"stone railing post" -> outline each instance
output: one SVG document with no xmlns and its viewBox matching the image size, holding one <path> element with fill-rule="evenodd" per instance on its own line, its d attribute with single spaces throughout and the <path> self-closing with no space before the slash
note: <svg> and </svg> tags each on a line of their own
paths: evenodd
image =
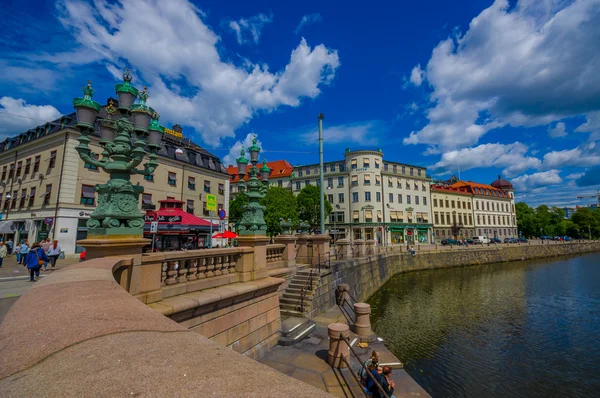
<svg viewBox="0 0 600 398">
<path fill-rule="evenodd" d="M 286 267 L 296 266 L 296 252 L 295 247 L 297 239 L 296 235 L 280 235 L 275 238 L 275 242 L 279 244 L 283 244 L 286 246 L 284 250 L 282 255 L 282 259 Z"/>
<path fill-rule="evenodd" d="M 339 323 L 328 324 L 329 347 L 328 354 L 328 362 L 330 366 L 337 368 L 345 368 L 346 364 L 344 358 L 349 358 L 349 348 L 347 343 L 341 340 L 346 340 L 349 336 L 349 329 L 348 325 Z"/>
<path fill-rule="evenodd" d="M 296 263 L 307 264 L 309 263 L 308 254 L 308 242 L 311 236 L 307 234 L 301 234 L 297 236 L 296 243 Z"/>
<path fill-rule="evenodd" d="M 246 258 L 242 260 L 244 267 L 242 267 L 244 273 L 250 272 L 250 275 L 246 274 L 245 277 L 240 276 L 240 281 L 245 281 L 266 278 L 268 275 L 266 255 L 267 253 L 267 245 L 270 239 L 265 236 L 241 236 L 237 238 L 239 248 L 252 248 L 253 250 L 251 264 L 249 267 Z M 239 260 L 235 270 L 238 271 Z M 244 255 L 240 256 L 242 257 L 247 257 Z M 250 279 L 246 279 L 249 275 Z"/>
<path fill-rule="evenodd" d="M 351 248 L 350 241 L 347 239 L 340 239 L 338 240 L 337 241 L 337 251 L 338 259 L 346 259 L 351 258 Z"/>
<path fill-rule="evenodd" d="M 365 240 L 366 251 L 366 255 L 372 255 L 376 254 L 374 250 L 375 250 L 375 241 L 373 240 L 367 240 L 366 242 Z"/>
<path fill-rule="evenodd" d="M 312 264 L 318 264 L 319 259 L 322 264 L 327 262 L 329 254 L 329 249 L 330 235 L 321 234 L 319 235 L 314 235 L 309 238 L 312 243 L 312 254 L 313 260 Z"/>
<path fill-rule="evenodd" d="M 342 283 L 337 285 L 335 294 L 336 300 L 336 304 L 340 306 L 341 306 L 346 302 L 350 303 L 350 295 L 349 293 L 350 289 L 349 284 Z"/>
<path fill-rule="evenodd" d="M 356 248 L 355 251 L 355 257 L 364 257 L 365 255 L 365 244 L 364 240 L 360 239 L 356 239 L 358 240 L 354 240 L 354 244 Z"/>
<path fill-rule="evenodd" d="M 354 328 L 355 328 L 354 332 L 364 341 L 374 341 L 376 337 L 372 331 L 370 321 L 370 305 L 365 303 L 355 303 L 354 306 L 355 317 Z"/>
</svg>

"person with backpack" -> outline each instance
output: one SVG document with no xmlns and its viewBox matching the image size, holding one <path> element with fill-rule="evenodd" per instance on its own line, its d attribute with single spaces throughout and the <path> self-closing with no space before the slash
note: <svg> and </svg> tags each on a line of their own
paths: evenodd
<svg viewBox="0 0 600 398">
<path fill-rule="evenodd" d="M 39 277 L 40 273 L 40 269 L 48 259 L 47 255 L 37 242 L 32 245 L 31 250 L 26 254 L 24 262 L 28 269 L 30 273 L 30 282 L 35 282 Z M 35 279 L 33 278 L 35 274 Z"/>
<path fill-rule="evenodd" d="M 58 244 L 58 240 L 54 240 L 52 246 L 51 244 L 47 250 L 47 254 L 50 260 L 50 263 L 52 267 L 52 269 L 54 269 L 56 265 L 56 261 L 58 258 L 61 252 L 61 248 Z"/>
</svg>

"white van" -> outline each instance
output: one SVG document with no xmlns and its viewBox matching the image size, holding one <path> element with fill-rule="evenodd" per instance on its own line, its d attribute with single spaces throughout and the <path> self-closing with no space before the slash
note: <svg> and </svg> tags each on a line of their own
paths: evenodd
<svg viewBox="0 0 600 398">
<path fill-rule="evenodd" d="M 474 244 L 489 244 L 489 242 L 490 242 L 488 237 L 480 236 L 476 236 L 472 237 Z"/>
</svg>

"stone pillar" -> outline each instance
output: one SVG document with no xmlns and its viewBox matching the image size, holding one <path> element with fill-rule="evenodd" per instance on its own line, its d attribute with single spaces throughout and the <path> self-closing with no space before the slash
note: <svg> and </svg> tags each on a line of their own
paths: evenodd
<svg viewBox="0 0 600 398">
<path fill-rule="evenodd" d="M 355 317 L 354 328 L 355 328 L 354 332 L 364 341 L 374 341 L 376 337 L 371 329 L 370 318 L 370 305 L 365 303 L 355 303 L 354 306 Z"/>
<path fill-rule="evenodd" d="M 346 302 L 350 303 L 350 288 L 349 284 L 342 283 L 337 285 L 335 294 L 336 298 L 336 304 L 340 306 L 344 304 L 344 302 Z"/>
<path fill-rule="evenodd" d="M 296 249 L 295 247 L 297 239 L 296 235 L 280 235 L 275 238 L 275 242 L 279 244 L 285 244 L 286 246 L 283 252 L 282 258 L 286 267 L 291 267 L 296 265 Z"/>
<path fill-rule="evenodd" d="M 296 243 L 296 263 L 304 264 L 308 264 L 308 249 L 307 245 L 309 240 L 311 236 L 307 234 L 301 234 L 297 236 Z"/>
<path fill-rule="evenodd" d="M 268 276 L 266 256 L 267 250 L 267 245 L 270 240 L 270 238 L 266 236 L 239 236 L 237 239 L 239 247 L 250 247 L 254 249 L 253 257 L 253 261 L 251 273 L 251 280 L 255 280 L 265 278 Z"/>
<path fill-rule="evenodd" d="M 319 235 L 314 235 L 309 238 L 312 243 L 312 247 L 313 251 L 312 255 L 313 259 L 313 264 L 318 264 L 319 259 L 322 264 L 327 262 L 329 254 L 329 248 L 330 236 L 325 234 L 321 234 Z"/>
<path fill-rule="evenodd" d="M 350 241 L 347 239 L 340 239 L 338 240 L 337 241 L 337 251 L 338 259 L 347 259 L 351 257 L 351 250 Z"/>
<path fill-rule="evenodd" d="M 355 253 L 355 257 L 364 257 L 365 255 L 365 249 L 364 240 L 360 239 L 356 240 L 354 240 L 355 250 L 354 255 Z"/>
<path fill-rule="evenodd" d="M 365 242 L 366 246 L 366 255 L 374 255 L 375 253 L 375 241 L 373 240 L 368 240 Z"/>
<path fill-rule="evenodd" d="M 349 329 L 348 325 L 339 323 L 328 324 L 329 347 L 328 354 L 328 362 L 330 366 L 337 368 L 345 368 L 346 364 L 343 358 L 349 358 L 349 348 L 347 343 L 341 340 L 346 340 L 349 336 Z"/>
</svg>

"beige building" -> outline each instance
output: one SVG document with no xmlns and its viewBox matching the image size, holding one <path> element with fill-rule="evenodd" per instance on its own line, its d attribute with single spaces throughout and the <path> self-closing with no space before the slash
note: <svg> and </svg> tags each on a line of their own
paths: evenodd
<svg viewBox="0 0 600 398">
<path fill-rule="evenodd" d="M 473 211 L 473 196 L 470 192 L 462 191 L 447 184 L 440 183 L 431 186 L 431 202 L 433 217 L 434 234 L 437 241 L 444 239 L 451 238 L 458 240 L 469 238 L 475 235 L 475 229 Z"/>
<path fill-rule="evenodd" d="M 374 240 L 384 245 L 405 243 L 430 242 L 432 238 L 429 181 L 425 168 L 383 160 L 383 151 L 362 150 L 354 151 L 347 149 L 343 160 L 324 163 L 324 191 L 333 208 L 326 226 L 334 239 L 340 238 Z M 292 190 L 297 195 L 303 187 L 310 185 L 319 185 L 319 164 L 313 165 L 294 166 L 294 175 L 292 179 Z"/>
<path fill-rule="evenodd" d="M 73 127 L 76 122 L 74 113 L 0 142 L 0 188 L 2 216 L 0 223 L 0 234 L 5 239 L 37 241 L 44 237 L 57 238 L 66 255 L 76 252 L 76 241 L 87 236 L 86 222 L 96 205 L 95 184 L 107 182 L 108 174 L 81 160 L 75 149 L 80 133 Z M 158 158 L 159 165 L 152 176 L 145 177 L 138 175 L 132 177 L 132 183 L 143 185 L 146 191 L 140 196 L 140 208 L 142 212 L 158 204 L 158 200 L 175 199 L 183 201 L 185 210 L 208 220 L 209 214 L 206 210 L 206 194 L 217 195 L 218 208 L 229 209 L 229 177 L 219 158 L 182 137 L 181 126 L 175 125 L 172 130 L 167 129 Z M 92 136 L 90 147 L 98 155 L 101 151 L 99 137 Z"/>
</svg>

